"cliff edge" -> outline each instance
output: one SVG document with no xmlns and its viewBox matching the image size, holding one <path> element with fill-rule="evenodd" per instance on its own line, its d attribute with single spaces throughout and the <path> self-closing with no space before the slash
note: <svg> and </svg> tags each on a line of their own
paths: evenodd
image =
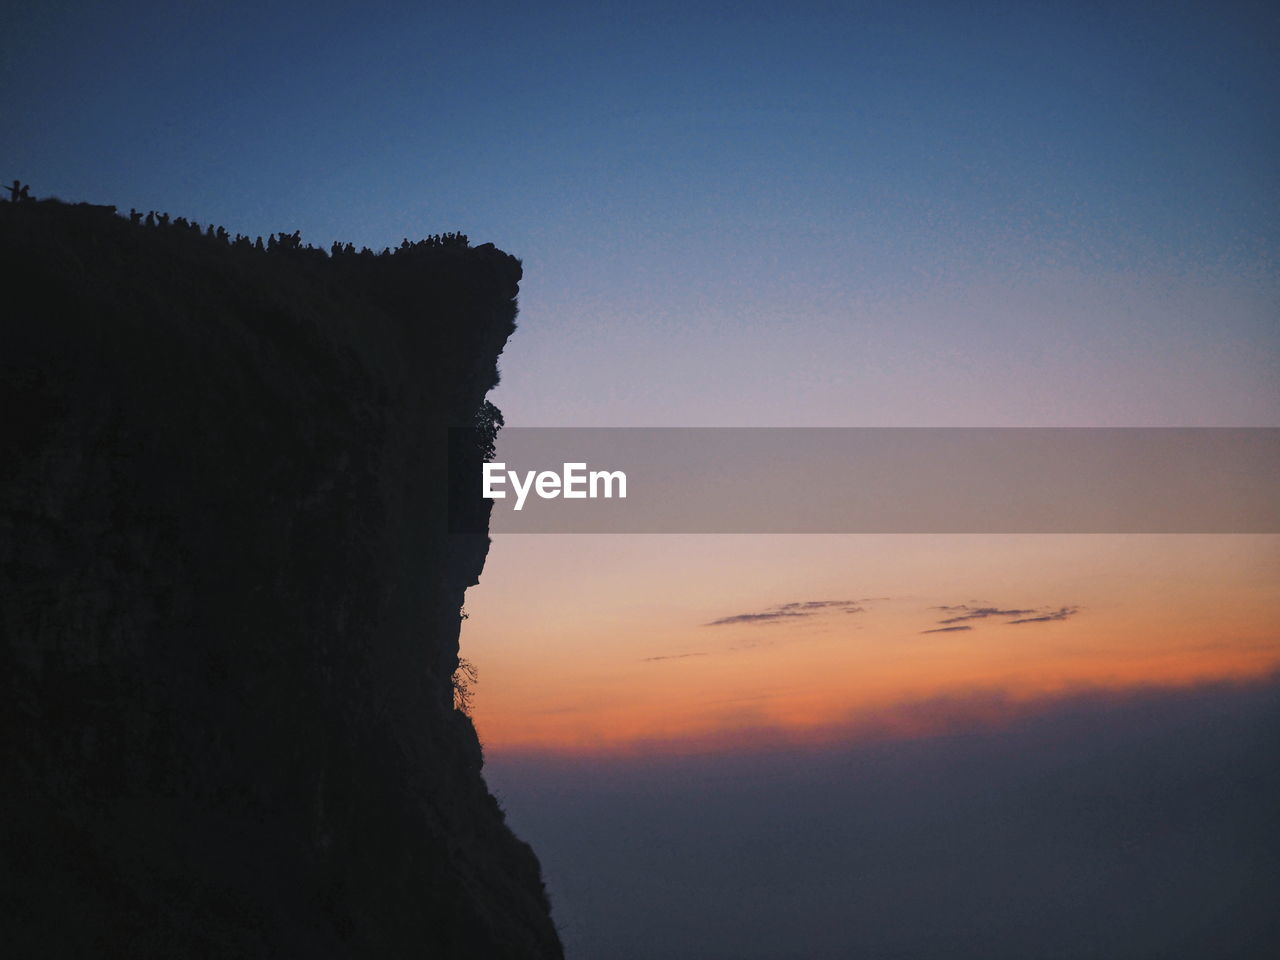
<svg viewBox="0 0 1280 960">
<path fill-rule="evenodd" d="M 454 706 L 462 594 L 480 575 L 489 539 L 448 534 L 447 428 L 472 424 L 497 376 L 496 361 L 514 327 L 520 262 L 488 245 L 474 249 L 455 236 L 376 255 L 335 247 L 332 257 L 283 237 L 268 250 L 187 224 L 131 222 L 108 208 L 36 201 L 0 204 L 0 252 L 8 310 L 0 329 L 0 758 L 4 768 L 0 828 L 0 910 L 7 956 L 556 958 L 562 954 L 533 852 L 512 834 L 482 779 L 480 746 L 469 718 Z"/>
</svg>

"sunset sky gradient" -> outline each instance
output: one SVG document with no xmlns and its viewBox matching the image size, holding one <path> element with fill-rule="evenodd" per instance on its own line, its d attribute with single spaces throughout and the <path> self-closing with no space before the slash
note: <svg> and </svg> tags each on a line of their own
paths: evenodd
<svg viewBox="0 0 1280 960">
<path fill-rule="evenodd" d="M 1280 12 L 1268 3 L 548 3 L 90 3 L 55 0 L 10 11 L 1 38 L 0 178 L 29 180 L 33 194 L 168 212 L 252 235 L 301 228 L 304 242 L 384 245 L 453 229 L 522 257 L 521 317 L 493 397 L 513 426 L 1280 426 L 1280 57 Z M 1009 770 L 1071 788 L 1087 782 L 1141 811 L 1153 808 L 1147 789 L 1087 759 L 1147 756 L 1128 733 L 1152 691 L 1269 677 L 1280 662 L 1280 536 L 497 536 L 479 585 L 468 592 L 461 653 L 479 668 L 473 715 L 513 822 L 542 854 L 571 956 L 780 957 L 815 930 L 837 930 L 854 898 L 885 939 L 812 945 L 807 958 L 888 955 L 910 934 L 914 957 L 1045 956 L 1032 932 L 1081 889 L 1100 896 L 1164 882 L 1175 859 L 1195 882 L 1114 923 L 1132 940 L 1092 941 L 1062 914 L 1063 956 L 1227 956 L 1176 925 L 1195 915 L 1234 917 L 1231 898 L 1277 873 L 1246 841 L 1152 853 L 1141 879 L 1108 859 L 1061 824 L 1094 823 L 1095 793 L 1071 807 L 1045 806 L 1020 847 L 1001 826 L 985 849 L 1012 852 L 981 874 L 904 855 L 946 815 L 894 820 L 917 797 L 913 769 L 946 771 L 956 733 L 1056 729 L 1067 701 L 1079 779 L 1033 742 L 1007 738 Z M 692 815 L 679 772 L 649 777 L 644 763 L 802 748 L 834 751 L 898 743 L 892 798 L 865 815 L 895 840 L 877 869 L 900 885 L 826 900 L 858 871 L 817 885 L 818 833 L 787 842 L 812 857 L 753 861 L 732 876 L 704 872 L 734 861 L 744 831 L 766 837 L 790 807 L 773 794 L 724 835 L 701 821 L 683 856 L 675 825 Z M 1106 840 L 1108 852 L 1193 822 L 1237 840 L 1257 813 L 1245 793 L 1217 798 L 1221 744 L 1260 743 L 1265 697 L 1219 730 L 1203 718 L 1229 714 L 1230 683 L 1188 713 L 1172 708 L 1160 744 L 1195 741 L 1184 782 L 1202 783 L 1206 804 Z M 938 894 L 935 931 L 896 911 L 939 875 L 978 897 L 971 911 Z M 1044 899 L 1011 908 L 1005 940 L 962 940 L 986 902 L 1015 903 L 1033 875 Z M 704 793 L 728 824 L 763 784 L 740 770 Z M 861 610 L 710 625 L 713 621 L 814 601 L 848 601 Z M 941 624 L 952 605 L 1068 615 L 1014 625 L 1015 615 Z M 854 776 L 796 781 L 805 801 L 867 784 Z M 1085 719 L 1100 692 L 1128 704 L 1094 728 Z M 653 914 L 672 918 L 656 955 L 643 930 Z M 879 850 L 871 832 L 850 841 L 848 865 Z M 756 877 L 769 895 L 719 893 Z M 846 823 L 835 806 L 814 812 L 814 823 Z M 592 847 L 576 829 L 605 823 Z"/>
<path fill-rule="evenodd" d="M 476 719 L 490 753 L 531 749 L 587 753 L 682 752 L 937 732 L 971 719 L 980 725 L 1015 718 L 1041 700 L 1093 689 L 1116 690 L 1265 675 L 1280 665 L 1279 537 L 1269 536 L 1158 535 L 608 536 L 499 536 L 480 587 L 469 592 L 464 651 L 481 670 Z M 714 620 L 768 611 L 784 604 L 835 600 L 851 602 L 794 617 L 713 625 Z M 1027 611 L 942 624 L 966 613 L 937 607 Z M 974 717 L 970 698 L 1002 698 Z M 1064 619 L 1020 623 L 1010 621 L 1065 613 Z M 490 578 L 508 586 L 486 590 Z"/>
</svg>

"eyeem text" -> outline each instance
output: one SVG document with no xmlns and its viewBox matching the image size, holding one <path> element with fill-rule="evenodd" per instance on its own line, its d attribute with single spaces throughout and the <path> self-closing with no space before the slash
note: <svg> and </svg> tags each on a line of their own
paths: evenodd
<svg viewBox="0 0 1280 960">
<path fill-rule="evenodd" d="M 529 493 L 533 489 L 541 499 L 553 499 L 560 497 L 567 499 L 606 498 L 626 498 L 626 474 L 622 471 L 588 471 L 586 463 L 563 463 L 563 470 L 559 473 L 552 470 L 526 471 L 523 475 L 513 470 L 506 470 L 506 462 L 485 462 L 483 466 L 483 496 L 492 499 L 505 499 L 508 493 L 502 487 L 509 481 L 515 495 L 514 511 L 521 510 Z"/>
</svg>

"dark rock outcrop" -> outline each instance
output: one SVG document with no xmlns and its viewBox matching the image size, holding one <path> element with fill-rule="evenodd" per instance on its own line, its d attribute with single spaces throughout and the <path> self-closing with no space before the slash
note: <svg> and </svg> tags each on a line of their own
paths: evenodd
<svg viewBox="0 0 1280 960">
<path fill-rule="evenodd" d="M 7 318 L 0 322 L 0 798 L 0 924 L 6 956 L 547 958 L 561 955 L 534 853 L 511 833 L 481 777 L 481 749 L 469 718 L 453 707 L 461 605 L 483 564 L 489 540 L 447 533 L 446 428 L 471 422 L 497 377 L 496 360 L 513 329 L 520 263 L 490 246 L 420 245 L 385 256 L 332 256 L 288 243 L 266 252 L 180 226 L 145 226 L 102 208 L 45 201 L 0 205 L 0 248 Z"/>
</svg>

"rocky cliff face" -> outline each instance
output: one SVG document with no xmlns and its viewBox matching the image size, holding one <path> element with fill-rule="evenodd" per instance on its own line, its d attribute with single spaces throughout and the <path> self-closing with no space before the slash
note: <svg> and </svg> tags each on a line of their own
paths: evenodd
<svg viewBox="0 0 1280 960">
<path fill-rule="evenodd" d="M 452 696 L 463 592 L 478 579 L 489 540 L 447 533 L 446 428 L 469 423 L 497 378 L 496 360 L 514 326 L 519 261 L 489 246 L 431 245 L 380 257 L 228 244 L 184 226 L 133 224 L 106 208 L 33 202 L 0 205 L 0 251 L 8 315 L 0 324 L 0 665 L 4 818 L 0 818 L 0 912 L 8 956 L 548 958 L 561 955 L 534 854 L 510 832 L 482 779 L 479 740 Z M 484 510 L 477 498 L 454 509 Z"/>
</svg>

